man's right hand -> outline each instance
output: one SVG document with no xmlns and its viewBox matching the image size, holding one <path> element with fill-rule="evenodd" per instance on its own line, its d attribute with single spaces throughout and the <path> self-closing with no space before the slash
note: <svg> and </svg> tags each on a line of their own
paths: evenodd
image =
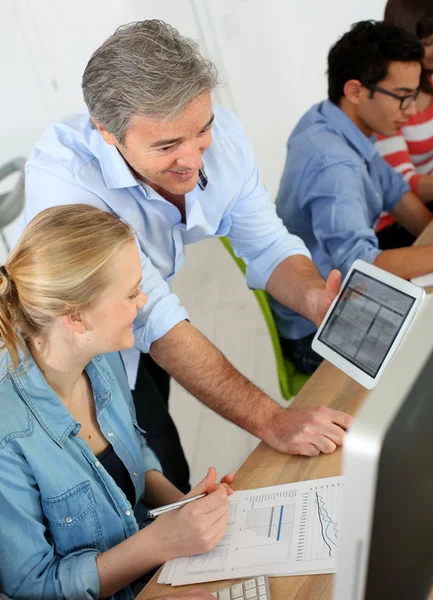
<svg viewBox="0 0 433 600">
<path fill-rule="evenodd" d="M 198 331 L 189 323 L 183 322 L 178 324 L 164 336 L 152 344 L 152 357 L 192 394 L 221 415 L 266 442 L 273 448 L 287 454 L 315 456 L 321 452 L 330 453 L 343 443 L 345 432 L 351 423 L 351 415 L 323 407 L 303 409 L 284 409 L 237 371 L 217 349 Z"/>
<path fill-rule="evenodd" d="M 273 448 L 284 453 L 294 455 L 316 456 L 321 453 L 330 454 L 334 452 L 337 446 L 342 446 L 346 430 L 351 426 L 352 418 L 349 414 L 321 406 L 312 408 L 295 409 L 276 407 L 268 423 L 264 425 L 262 439 Z"/>
</svg>

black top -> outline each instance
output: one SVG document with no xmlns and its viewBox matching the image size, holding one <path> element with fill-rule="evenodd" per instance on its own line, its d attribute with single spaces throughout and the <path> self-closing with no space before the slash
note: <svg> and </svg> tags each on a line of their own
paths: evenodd
<svg viewBox="0 0 433 600">
<path fill-rule="evenodd" d="M 133 507 L 135 504 L 135 489 L 128 471 L 123 463 L 114 451 L 111 443 L 104 451 L 97 456 L 98 460 L 104 467 L 124 493 Z"/>
</svg>

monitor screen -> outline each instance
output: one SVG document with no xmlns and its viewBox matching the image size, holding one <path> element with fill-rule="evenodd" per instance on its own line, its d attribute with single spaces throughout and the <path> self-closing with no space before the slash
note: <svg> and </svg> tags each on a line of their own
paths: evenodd
<svg viewBox="0 0 433 600">
<path fill-rule="evenodd" d="M 359 271 L 354 269 L 318 338 L 323 343 L 370 376 L 375 378 L 415 301 L 415 298 Z"/>
<path fill-rule="evenodd" d="M 388 430 L 383 441 L 380 457 L 373 517 L 365 594 L 365 600 L 385 599 L 402 600 L 423 600 L 427 598 L 433 584 L 433 470 L 432 466 L 433 446 L 433 353 L 422 370 Z"/>
<path fill-rule="evenodd" d="M 433 600 L 433 595 L 429 595 L 433 582 L 433 338 L 433 294 L 426 298 L 411 327 L 398 349 L 388 369 L 374 390 L 368 394 L 357 414 L 345 440 L 343 452 L 344 491 L 341 508 L 340 540 L 333 600 Z"/>
</svg>

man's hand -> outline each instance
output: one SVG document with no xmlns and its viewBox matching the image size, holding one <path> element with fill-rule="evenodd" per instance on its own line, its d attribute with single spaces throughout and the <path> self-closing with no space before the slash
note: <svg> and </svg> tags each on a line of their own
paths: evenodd
<svg viewBox="0 0 433 600">
<path fill-rule="evenodd" d="M 350 424 L 352 418 L 344 413 L 326 408 L 296 409 L 284 409 L 237 371 L 217 349 L 189 323 L 183 322 L 177 325 L 164 336 L 152 345 L 152 357 L 182 385 L 205 404 L 226 418 L 263 440 L 275 449 L 288 454 L 316 455 L 321 451 L 330 453 L 343 441 L 345 430 Z M 325 293 L 322 286 L 321 293 L 323 314 L 327 308 L 326 298 L 333 294 L 331 290 Z M 331 274 L 329 279 L 331 287 L 335 285 L 337 277 Z M 231 483 L 223 479 L 222 484 Z"/>
<path fill-rule="evenodd" d="M 317 327 L 319 327 L 329 308 L 332 302 L 338 293 L 341 286 L 342 279 L 341 274 L 338 270 L 332 270 L 329 275 L 324 288 L 315 288 L 308 294 L 307 303 L 309 307 L 309 311 L 312 316 Z"/>
<path fill-rule="evenodd" d="M 262 439 L 272 447 L 281 452 L 294 455 L 316 456 L 321 453 L 330 454 L 334 452 L 337 446 L 342 446 L 345 432 L 351 425 L 352 417 L 345 413 L 324 407 L 316 407 L 304 409 L 284 409 L 280 407 L 268 425 L 268 431 L 264 434 Z"/>
</svg>

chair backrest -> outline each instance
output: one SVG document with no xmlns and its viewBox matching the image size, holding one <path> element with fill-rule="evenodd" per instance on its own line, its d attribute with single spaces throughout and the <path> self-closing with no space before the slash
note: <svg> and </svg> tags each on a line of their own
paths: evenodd
<svg viewBox="0 0 433 600">
<path fill-rule="evenodd" d="M 288 400 L 299 391 L 299 390 L 309 377 L 303 374 L 298 373 L 292 363 L 286 358 L 283 355 L 277 329 L 267 294 L 264 290 L 252 290 L 262 311 L 270 336 L 276 362 L 277 372 L 280 390 L 282 397 Z M 244 275 L 246 274 L 246 266 L 244 260 L 236 256 L 229 240 L 226 236 L 219 239 L 233 258 Z"/>
<path fill-rule="evenodd" d="M 19 172 L 19 178 L 12 190 L 6 193 L 0 194 L 0 228 L 3 228 L 12 223 L 19 214 L 24 206 L 25 200 L 25 177 L 24 173 L 25 159 L 21 157 L 11 160 L 0 167 L 0 182 L 14 172 Z"/>
</svg>

